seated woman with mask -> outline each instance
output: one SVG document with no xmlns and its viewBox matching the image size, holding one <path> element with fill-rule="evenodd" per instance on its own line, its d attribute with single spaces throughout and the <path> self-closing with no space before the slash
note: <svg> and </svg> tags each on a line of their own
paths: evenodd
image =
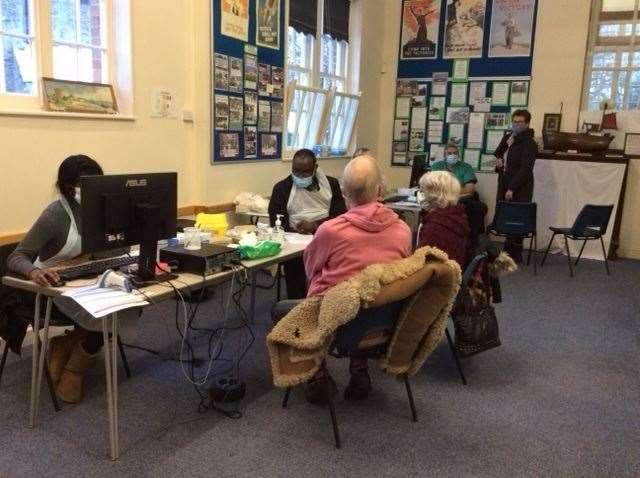
<svg viewBox="0 0 640 478">
<path fill-rule="evenodd" d="M 79 184 L 81 175 L 102 175 L 103 171 L 97 162 L 85 155 L 75 155 L 67 158 L 59 166 L 57 184 L 60 197 L 46 208 L 11 255 L 7 259 L 7 269 L 23 276 L 44 287 L 54 286 L 60 279 L 55 269 L 70 260 L 77 258 L 82 254 L 80 220 L 81 201 Z M 75 326 L 72 332 L 52 339 L 50 345 L 49 370 L 56 387 L 56 393 L 61 400 L 70 403 L 76 403 L 81 400 L 84 374 L 95 362 L 95 356 L 103 346 L 103 336 L 101 330 L 101 322 L 96 320 L 69 298 L 57 296 L 54 300 L 54 313 L 58 315 L 62 314 L 73 321 Z M 125 326 L 123 332 L 139 314 L 139 310 L 128 310 L 120 313 L 119 323 Z"/>
<path fill-rule="evenodd" d="M 424 174 L 420 180 L 420 191 L 423 197 L 422 206 L 425 212 L 418 240 L 418 247 L 427 246 L 433 246 L 447 253 L 450 259 L 457 261 L 460 266 L 464 268 L 466 256 L 466 243 L 470 230 L 464 206 L 459 204 L 460 187 L 459 183 L 453 175 L 446 171 L 435 171 Z"/>
<path fill-rule="evenodd" d="M 292 174 L 275 185 L 273 189 L 268 208 L 271 225 L 275 225 L 277 215 L 282 215 L 282 225 L 285 231 L 306 234 L 313 234 L 322 222 L 336 217 L 346 212 L 346 208 L 338 180 L 325 174 L 318 166 L 316 156 L 311 150 L 301 149 L 295 153 L 292 163 Z M 306 275 L 302 258 L 297 258 L 283 263 L 287 290 L 287 298 L 292 299 L 306 298 Z"/>
<path fill-rule="evenodd" d="M 445 159 L 436 161 L 431 164 L 431 171 L 447 171 L 453 174 L 460 184 L 461 190 L 461 195 L 471 195 L 475 192 L 477 180 L 474 170 L 472 166 L 462 161 L 459 155 L 459 150 L 457 144 L 449 143 L 446 148 L 445 153 Z"/>
</svg>

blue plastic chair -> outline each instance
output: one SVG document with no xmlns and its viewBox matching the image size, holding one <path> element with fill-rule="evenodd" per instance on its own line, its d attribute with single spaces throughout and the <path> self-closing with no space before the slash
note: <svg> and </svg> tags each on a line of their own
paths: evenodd
<svg viewBox="0 0 640 478">
<path fill-rule="evenodd" d="M 355 357 L 376 359 L 384 355 L 394 330 L 395 324 L 402 307 L 404 300 L 400 300 L 377 308 L 361 309 L 356 318 L 339 328 L 329 350 L 329 354 L 338 358 L 346 358 Z M 325 380 L 326 384 L 329 409 L 332 423 L 336 448 L 342 448 L 333 399 L 330 392 L 329 380 Z M 272 318 L 275 323 L 301 301 L 295 300 L 280 301 L 272 310 Z M 408 376 L 404 374 L 403 379 L 406 389 L 412 414 L 412 420 L 417 423 L 417 414 Z M 285 392 L 282 403 L 283 409 L 287 406 L 292 387 L 288 387 Z M 326 377 L 328 372 L 324 360 L 320 369 Z"/>
<path fill-rule="evenodd" d="M 543 266 L 554 239 L 556 235 L 561 234 L 564 238 L 565 245 L 571 277 L 574 276 L 573 266 L 577 266 L 588 241 L 593 240 L 600 240 L 607 273 L 610 276 L 610 272 L 603 237 L 606 233 L 614 205 L 585 205 L 577 217 L 572 227 L 566 228 L 553 226 L 548 228 L 553 232 L 552 237 L 545 252 L 541 265 Z M 572 261 L 568 243 L 568 239 L 579 241 L 584 241 L 579 254 L 574 265 Z"/>
<path fill-rule="evenodd" d="M 537 275 L 537 262 L 536 258 L 537 250 L 537 203 L 530 203 L 498 201 L 494 218 L 492 223 L 488 229 L 488 233 L 497 236 L 503 237 L 531 238 L 528 255 L 527 266 L 531 263 L 532 252 L 534 252 L 534 275 Z"/>
</svg>

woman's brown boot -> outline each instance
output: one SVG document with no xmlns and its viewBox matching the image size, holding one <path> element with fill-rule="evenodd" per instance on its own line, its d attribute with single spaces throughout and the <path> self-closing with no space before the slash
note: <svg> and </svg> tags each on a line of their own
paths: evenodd
<svg viewBox="0 0 640 478">
<path fill-rule="evenodd" d="M 63 401 L 69 403 L 77 403 L 82 400 L 83 392 L 83 382 L 86 371 L 93 366 L 96 360 L 95 355 L 88 354 L 79 341 L 74 348 L 66 364 L 56 388 L 56 395 Z"/>
<path fill-rule="evenodd" d="M 86 337 L 86 332 L 76 327 L 74 330 L 63 335 L 57 336 L 51 339 L 49 346 L 49 359 L 48 366 L 51 377 L 54 384 L 58 384 L 64 368 L 69 359 L 76 344 Z"/>
</svg>

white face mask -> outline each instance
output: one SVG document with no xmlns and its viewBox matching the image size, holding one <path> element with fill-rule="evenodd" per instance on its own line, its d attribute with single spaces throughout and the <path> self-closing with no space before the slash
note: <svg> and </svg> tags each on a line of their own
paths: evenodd
<svg viewBox="0 0 640 478">
<path fill-rule="evenodd" d="M 81 204 L 81 189 L 80 187 L 76 187 L 75 190 L 74 198 L 77 203 L 80 204 Z"/>
</svg>

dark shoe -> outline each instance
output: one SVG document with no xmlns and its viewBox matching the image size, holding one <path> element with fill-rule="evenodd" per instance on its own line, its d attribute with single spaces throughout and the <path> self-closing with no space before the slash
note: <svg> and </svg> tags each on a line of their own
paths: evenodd
<svg viewBox="0 0 640 478">
<path fill-rule="evenodd" d="M 330 397 L 335 396 L 338 392 L 338 390 L 334 380 L 330 375 L 324 375 L 318 378 L 314 377 L 305 385 L 305 397 L 308 402 L 317 405 L 324 405 L 328 403 Z M 327 390 L 326 381 L 329 380 L 329 397 L 327 394 Z"/>
<path fill-rule="evenodd" d="M 371 380 L 367 369 L 360 369 L 352 372 L 350 381 L 344 392 L 344 396 L 345 400 L 353 401 L 362 400 L 368 396 L 372 390 Z"/>
</svg>

